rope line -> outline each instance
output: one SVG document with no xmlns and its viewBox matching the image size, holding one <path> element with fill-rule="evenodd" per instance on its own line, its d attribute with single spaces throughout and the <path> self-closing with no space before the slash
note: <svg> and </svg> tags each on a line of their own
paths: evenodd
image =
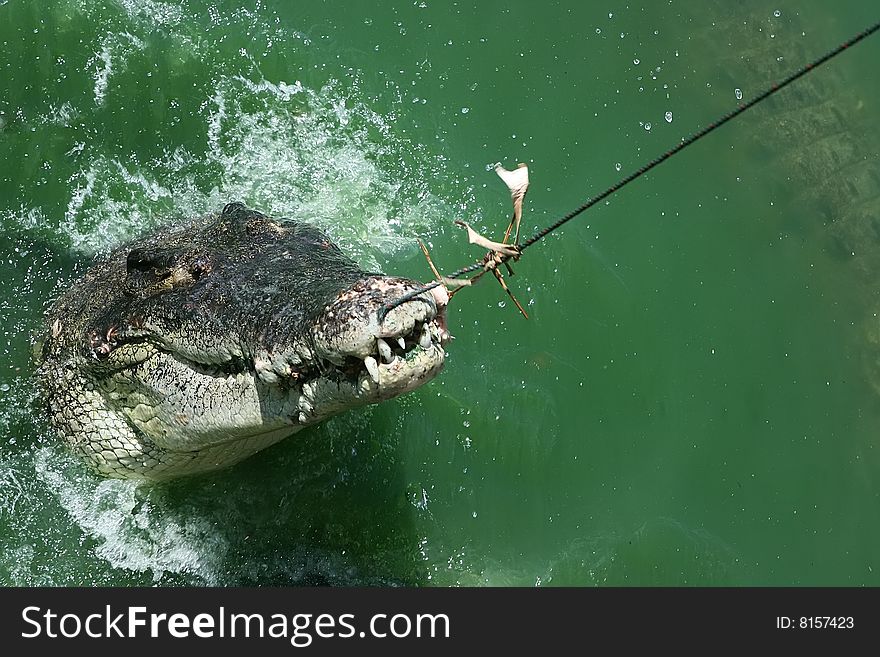
<svg viewBox="0 0 880 657">
<path fill-rule="evenodd" d="M 780 82 L 775 82 L 762 92 L 697 132 L 684 139 L 674 147 L 649 162 L 596 196 L 590 198 L 580 206 L 533 235 L 519 246 L 520 253 L 593 206 L 652 169 L 723 125 L 828 61 L 842 52 L 880 30 L 879 21 L 817 59 L 803 66 Z M 405 295 L 385 305 L 380 309 L 379 316 L 380 323 L 390 310 L 409 301 L 413 300 L 420 295 L 441 285 L 443 281 L 435 281 Z M 446 277 L 454 279 L 484 268 L 484 261 L 481 260 L 458 270 Z"/>
</svg>

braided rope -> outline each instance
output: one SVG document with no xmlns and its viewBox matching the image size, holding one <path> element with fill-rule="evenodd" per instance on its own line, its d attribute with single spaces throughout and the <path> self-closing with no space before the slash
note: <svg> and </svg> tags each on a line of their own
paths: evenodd
<svg viewBox="0 0 880 657">
<path fill-rule="evenodd" d="M 879 21 L 817 59 L 805 65 L 781 81 L 774 83 L 763 91 L 715 121 L 684 139 L 674 147 L 649 162 L 596 196 L 590 198 L 580 206 L 538 232 L 518 246 L 520 253 L 593 206 L 697 141 L 823 64 L 847 49 L 880 30 Z M 443 281 L 435 281 L 386 304 L 380 309 L 379 316 L 380 323 L 390 310 L 414 299 L 420 295 L 441 285 Z M 454 279 L 484 268 L 484 261 L 479 261 L 453 272 L 447 278 Z M 505 262 L 509 257 L 503 257 Z"/>
</svg>

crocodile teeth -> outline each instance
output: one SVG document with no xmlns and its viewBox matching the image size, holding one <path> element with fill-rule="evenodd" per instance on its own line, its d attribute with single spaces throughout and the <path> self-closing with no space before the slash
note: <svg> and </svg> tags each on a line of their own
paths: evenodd
<svg viewBox="0 0 880 657">
<path fill-rule="evenodd" d="M 381 338 L 377 338 L 377 344 L 379 353 L 384 362 L 389 363 L 393 360 L 393 354 L 391 349 L 387 342 Z"/>
<path fill-rule="evenodd" d="M 419 339 L 419 343 L 422 348 L 426 350 L 431 347 L 432 341 L 430 333 L 427 325 L 423 330 L 421 335 Z"/>
<path fill-rule="evenodd" d="M 377 384 L 379 383 L 379 367 L 378 363 L 374 357 L 368 356 L 364 361 L 367 370 L 371 377 L 373 381 Z"/>
<path fill-rule="evenodd" d="M 405 340 L 403 337 L 399 337 L 398 336 L 397 341 L 400 347 L 405 350 L 406 349 L 406 345 Z"/>
</svg>

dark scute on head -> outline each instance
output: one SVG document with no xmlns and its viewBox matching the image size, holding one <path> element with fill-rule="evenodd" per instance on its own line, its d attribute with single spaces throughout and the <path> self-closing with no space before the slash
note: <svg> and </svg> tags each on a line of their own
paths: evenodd
<svg viewBox="0 0 880 657">
<path fill-rule="evenodd" d="M 168 270 L 175 266 L 180 255 L 183 249 L 180 247 L 169 248 L 156 247 L 152 248 L 132 248 L 129 252 L 126 259 L 126 268 L 129 274 L 134 272 L 159 271 Z"/>
<path fill-rule="evenodd" d="M 226 205 L 219 215 L 198 220 L 189 226 L 149 237 L 133 249 L 155 253 L 156 264 L 168 267 L 171 272 L 184 272 L 176 278 L 181 284 L 164 286 L 155 301 L 162 307 L 156 310 L 167 316 L 178 311 L 211 324 L 215 330 L 227 328 L 254 340 L 274 344 L 302 333 L 337 295 L 366 274 L 336 246 L 325 233 L 310 224 L 287 219 L 275 219 L 237 203 Z M 210 275 L 198 276 L 191 273 L 196 266 L 207 263 Z"/>
<path fill-rule="evenodd" d="M 368 275 L 341 251 L 321 230 L 307 223 L 289 219 L 271 218 L 237 203 L 227 205 L 222 212 L 185 222 L 176 222 L 137 239 L 96 260 L 92 267 L 61 296 L 53 310 L 53 316 L 61 318 L 64 335 L 58 345 L 72 346 L 78 351 L 91 344 L 91 335 L 105 336 L 111 327 L 124 333 L 134 319 L 161 334 L 190 336 L 194 340 L 216 344 L 227 341 L 247 345 L 283 345 L 308 333 L 319 315 L 337 295 Z"/>
<path fill-rule="evenodd" d="M 225 217 L 232 217 L 238 214 L 249 212 L 244 204 L 240 202 L 231 202 L 226 204 L 222 210 L 221 215 Z M 250 211 L 254 214 L 261 214 L 254 211 Z"/>
</svg>

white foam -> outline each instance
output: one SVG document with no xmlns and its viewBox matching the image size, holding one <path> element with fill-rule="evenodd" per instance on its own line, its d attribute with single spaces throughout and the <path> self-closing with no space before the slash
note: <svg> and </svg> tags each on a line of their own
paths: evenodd
<svg viewBox="0 0 880 657">
<path fill-rule="evenodd" d="M 163 216 L 190 216 L 217 210 L 230 200 L 240 200 L 270 214 L 310 220 L 329 232 L 340 245 L 367 266 L 374 267 L 403 249 L 415 249 L 415 235 L 425 235 L 453 214 L 450 207 L 432 193 L 420 176 L 404 170 L 405 177 L 383 170 L 375 161 L 405 144 L 373 143 L 367 137 L 368 130 L 388 132 L 382 119 L 358 106 L 350 107 L 332 84 L 315 92 L 297 82 L 291 84 L 234 76 L 218 81 L 213 94 L 200 105 L 209 148 L 198 154 L 177 146 L 162 157 L 144 165 L 98 154 L 78 176 L 67 208 L 63 228 L 75 249 L 86 252 L 103 251 L 161 222 Z M 207 168 L 218 173 L 207 193 L 199 172 Z"/>
<path fill-rule="evenodd" d="M 113 63 L 111 53 L 109 46 L 105 45 L 99 53 L 89 60 L 87 66 L 95 66 L 94 83 L 94 101 L 96 105 L 103 105 L 107 89 L 109 78 L 113 71 Z"/>
<path fill-rule="evenodd" d="M 12 465 L 8 463 L 0 463 L 0 514 L 5 514 L 11 517 L 15 515 L 19 501 L 25 493 L 21 478 L 21 473 Z"/>
<path fill-rule="evenodd" d="M 456 213 L 451 204 L 433 193 L 431 179 L 444 177 L 442 156 L 434 156 L 395 133 L 392 118 L 377 113 L 361 98 L 357 78 L 344 84 L 333 81 L 316 90 L 300 82 L 266 78 L 256 57 L 245 49 L 239 61 L 217 57 L 218 35 L 231 29 L 265 37 L 266 43 L 283 41 L 287 51 L 312 48 L 305 37 L 245 9 L 211 13 L 214 33 L 194 36 L 187 6 L 155 0 L 116 0 L 123 13 L 108 23 L 103 11 L 86 3 L 82 9 L 107 23 L 108 32 L 91 45 L 95 50 L 86 67 L 94 81 L 91 106 L 73 99 L 43 120 L 61 124 L 106 120 L 106 100 L 112 94 L 127 94 L 124 73 L 130 59 L 156 43 L 149 38 L 160 25 L 163 44 L 198 63 L 216 85 L 202 101 L 187 99 L 205 128 L 185 144 L 170 144 L 166 152 L 151 162 L 139 162 L 119 145 L 96 139 L 79 141 L 70 152 L 84 167 L 71 178 L 71 194 L 61 228 L 75 250 L 88 254 L 106 250 L 164 221 L 215 211 L 234 199 L 271 214 L 312 221 L 320 225 L 364 266 L 379 269 L 403 248 L 416 253 L 415 236 L 429 237 L 441 224 L 450 223 Z"/>
<path fill-rule="evenodd" d="M 0 224 L 12 224 L 20 226 L 26 229 L 36 229 L 46 224 L 46 218 L 41 208 L 37 207 L 26 207 L 22 205 L 16 210 L 10 210 L 0 211 Z"/>
<path fill-rule="evenodd" d="M 149 572 L 157 582 L 168 572 L 194 574 L 203 584 L 219 584 L 222 563 L 227 551 L 227 542 L 210 519 L 199 514 L 197 509 L 183 509 L 162 503 L 161 498 L 138 490 L 137 483 L 120 480 L 99 480 L 85 471 L 64 463 L 65 456 L 56 449 L 45 447 L 36 451 L 35 468 L 38 477 L 55 496 L 58 502 L 85 533 L 97 541 L 94 553 L 114 567 L 139 572 Z"/>
<path fill-rule="evenodd" d="M 115 0 L 126 11 L 130 18 L 139 22 L 141 26 L 155 29 L 156 26 L 172 27 L 182 25 L 187 18 L 186 10 L 178 4 L 161 2 L 154 0 Z"/>
<path fill-rule="evenodd" d="M 51 106 L 48 112 L 40 121 L 42 125 L 55 125 L 69 127 L 76 118 L 78 117 L 79 113 L 68 100 L 58 106 Z"/>
</svg>

